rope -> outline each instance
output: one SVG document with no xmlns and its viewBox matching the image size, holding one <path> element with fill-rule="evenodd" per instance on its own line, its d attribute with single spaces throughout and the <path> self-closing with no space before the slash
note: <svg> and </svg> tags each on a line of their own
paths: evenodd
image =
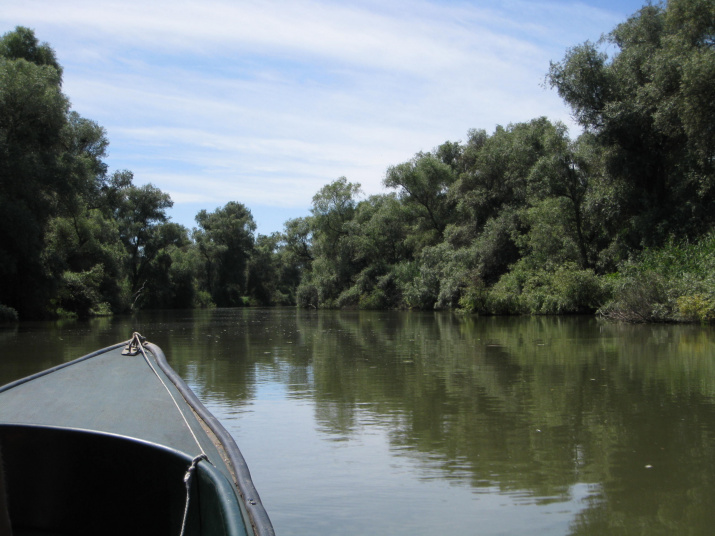
<svg viewBox="0 0 715 536">
<path fill-rule="evenodd" d="M 204 453 L 195 457 L 186 472 L 184 478 L 186 493 L 185 508 L 182 521 L 180 536 L 184 536 L 186 528 L 189 509 L 191 481 L 196 468 L 199 461 L 203 459 L 208 459 Z"/>
<path fill-rule="evenodd" d="M 182 418 L 187 428 L 191 434 L 198 448 L 200 453 L 206 457 L 206 454 L 194 432 L 170 389 L 163 380 L 147 355 L 142 342 L 144 339 L 139 333 L 135 332 L 132 337 L 126 349 L 124 350 L 130 352 L 124 355 L 135 355 L 140 352 L 143 354 L 144 359 L 166 390 Z"/>
<path fill-rule="evenodd" d="M 204 451 L 198 439 L 190 425 L 185 415 L 170 389 L 159 374 L 148 356 L 142 343 L 144 339 L 138 332 L 134 332 L 126 347 L 122 353 L 124 355 L 137 355 L 140 351 L 145 361 L 154 373 L 166 390 L 182 418 L 187 428 L 191 434 L 200 452 L 192 461 L 185 474 L 184 479 L 186 490 L 186 495 L 185 508 L 181 528 L 180 536 L 184 536 L 188 516 L 190 495 L 190 487 L 192 478 L 199 461 L 204 460 L 208 461 L 208 457 Z"/>
</svg>

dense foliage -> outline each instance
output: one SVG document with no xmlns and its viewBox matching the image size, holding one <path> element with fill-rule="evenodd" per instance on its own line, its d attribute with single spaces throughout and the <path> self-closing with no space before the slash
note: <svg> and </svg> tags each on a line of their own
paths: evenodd
<svg viewBox="0 0 715 536">
<path fill-rule="evenodd" d="M 552 63 L 546 80 L 570 106 L 584 133 L 571 140 L 564 125 L 541 118 L 497 128 L 494 132 L 470 131 L 466 143 L 449 142 L 388 169 L 383 183 L 396 192 L 357 201 L 358 186 L 341 179 L 321 190 L 314 198 L 313 215 L 304 222 L 312 238 L 313 262 L 307 267 L 297 295 L 302 306 L 365 307 L 460 308 L 471 312 L 552 314 L 596 312 L 628 320 L 710 320 L 715 313 L 715 300 L 709 283 L 715 276 L 715 266 L 709 262 L 715 213 L 715 48 L 715 4 L 706 0 L 671 0 L 666 7 L 647 5 L 597 43 L 587 42 L 568 51 L 562 62 Z M 630 300 L 639 287 L 644 292 Z"/>
<path fill-rule="evenodd" d="M 488 314 L 600 313 L 631 321 L 715 319 L 714 262 L 715 180 L 715 4 L 710 0 L 671 0 L 664 6 L 647 5 L 596 43 L 587 42 L 568 50 L 562 61 L 551 64 L 546 79 L 570 107 L 583 132 L 573 140 L 564 125 L 544 118 L 468 133 L 466 142 L 448 142 L 387 169 L 383 182 L 389 193 L 364 197 L 359 186 L 342 177 L 316 192 L 310 215 L 288 221 L 282 234 L 255 236 L 256 225 L 248 208 L 234 201 L 213 212 L 200 211 L 193 232 L 167 220 L 170 197 L 151 185 L 136 186 L 130 171 L 109 172 L 102 159 L 108 143 L 103 128 L 71 111 L 62 89 L 62 71 L 50 46 L 38 42 L 31 30 L 20 27 L 0 39 L 0 266 L 2 311 L 24 317 L 57 314 L 90 315 L 136 308 L 297 304 L 302 307 L 449 308 Z"/>
<path fill-rule="evenodd" d="M 278 286 L 282 272 L 271 283 L 264 281 L 267 271 L 254 263 L 265 255 L 267 237 L 254 238 L 255 224 L 248 208 L 234 201 L 210 214 L 203 210 L 196 218 L 198 226 L 191 235 L 186 227 L 170 222 L 166 212 L 173 204 L 168 194 L 151 185 L 136 186 L 131 171 L 110 172 L 103 160 L 108 144 L 104 128 L 70 110 L 68 98 L 62 93 L 62 71 L 50 46 L 39 42 L 31 30 L 19 27 L 0 38 L 0 278 L 0 319 L 64 316 L 82 317 L 128 311 L 142 307 L 191 307 L 216 304 L 231 306 L 246 302 L 267 303 L 291 301 L 288 293 L 282 295 Z M 274 253 L 277 241 L 274 237 L 270 253 Z M 272 256 L 264 264 L 276 263 Z"/>
</svg>

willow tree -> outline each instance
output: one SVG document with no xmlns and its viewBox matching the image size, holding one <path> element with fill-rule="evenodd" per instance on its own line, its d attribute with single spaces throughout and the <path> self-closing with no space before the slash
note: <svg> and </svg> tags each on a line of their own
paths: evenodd
<svg viewBox="0 0 715 536">
<path fill-rule="evenodd" d="M 196 221 L 199 227 L 195 230 L 193 236 L 204 265 L 203 273 L 204 277 L 203 285 L 210 294 L 215 304 L 221 306 L 239 306 L 244 304 L 244 299 L 248 294 L 247 284 L 248 272 L 248 265 L 255 243 L 254 235 L 256 224 L 249 209 L 243 204 L 236 202 L 230 202 L 210 213 L 203 209 L 197 214 Z"/>
<path fill-rule="evenodd" d="M 661 245 L 669 236 L 684 237 L 698 236 L 715 224 L 715 12 L 715 4 L 710 0 L 670 0 L 665 6 L 647 5 L 597 43 L 587 42 L 570 49 L 562 61 L 551 65 L 548 77 L 551 84 L 571 107 L 576 119 L 592 135 L 603 152 L 607 180 L 611 187 L 609 203 L 614 207 L 610 214 L 620 232 L 617 239 L 625 242 L 629 248 Z M 617 51 L 609 57 L 607 47 Z"/>
<path fill-rule="evenodd" d="M 351 286 L 353 278 L 362 268 L 355 264 L 355 224 L 354 220 L 358 203 L 358 197 L 361 193 L 360 184 L 349 182 L 344 176 L 320 189 L 312 198 L 311 216 L 308 221 L 310 228 L 310 254 L 312 258 L 309 271 L 304 272 L 302 282 L 297 291 L 299 305 L 306 307 L 330 307 L 335 306 L 340 293 Z"/>
<path fill-rule="evenodd" d="M 64 151 L 63 135 L 70 103 L 62 91 L 62 71 L 58 64 L 53 50 L 46 44 L 38 41 L 30 29 L 20 27 L 0 37 L 0 278 L 4 282 L 0 287 L 0 303 L 16 308 L 22 316 L 40 314 L 52 283 L 43 270 L 41 258 L 45 227 L 48 219 L 55 211 L 55 199 L 64 179 L 59 165 Z"/>
</svg>

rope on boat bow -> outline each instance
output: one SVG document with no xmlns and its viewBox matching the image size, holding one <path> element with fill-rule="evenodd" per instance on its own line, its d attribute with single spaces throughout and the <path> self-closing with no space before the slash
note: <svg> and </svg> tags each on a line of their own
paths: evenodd
<svg viewBox="0 0 715 536">
<path fill-rule="evenodd" d="M 122 355 L 134 356 L 140 353 L 140 351 L 144 354 L 142 344 L 147 339 L 137 332 L 134 332 L 131 338 L 122 352 Z"/>
<path fill-rule="evenodd" d="M 193 437 L 200 452 L 200 454 L 194 457 L 184 476 L 184 482 L 186 490 L 186 495 L 185 508 L 181 527 L 180 536 L 184 536 L 186 528 L 189 509 L 191 482 L 198 464 L 202 460 L 208 460 L 208 457 L 204 451 L 199 441 L 170 389 L 159 374 L 146 353 L 144 346 L 146 338 L 135 331 L 122 352 L 122 355 L 135 356 L 141 353 L 144 359 L 159 380 L 165 388 L 175 405 L 177 410 L 183 419 L 187 428 Z"/>
</svg>

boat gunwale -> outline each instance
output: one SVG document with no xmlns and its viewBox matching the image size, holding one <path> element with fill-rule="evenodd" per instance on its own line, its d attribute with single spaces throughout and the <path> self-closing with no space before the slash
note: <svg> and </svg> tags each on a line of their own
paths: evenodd
<svg viewBox="0 0 715 536">
<path fill-rule="evenodd" d="M 0 428 L 9 429 L 20 429 L 47 430 L 61 432 L 67 432 L 73 434 L 81 434 L 89 436 L 98 436 L 135 443 L 150 448 L 156 449 L 178 457 L 190 464 L 193 460 L 191 456 L 185 452 L 167 445 L 123 434 L 94 429 L 77 427 L 52 425 L 31 423 L 12 423 L 0 422 Z"/>
<path fill-rule="evenodd" d="M 169 364 L 163 351 L 155 344 L 147 342 L 143 346 L 151 352 L 162 371 L 178 390 L 188 404 L 215 435 L 227 455 L 236 480 L 236 486 L 243 499 L 243 504 L 248 513 L 250 521 L 256 536 L 275 536 L 274 529 L 253 482 L 248 466 L 240 450 L 232 436 L 220 422 L 206 407 L 176 371 Z"/>
</svg>

